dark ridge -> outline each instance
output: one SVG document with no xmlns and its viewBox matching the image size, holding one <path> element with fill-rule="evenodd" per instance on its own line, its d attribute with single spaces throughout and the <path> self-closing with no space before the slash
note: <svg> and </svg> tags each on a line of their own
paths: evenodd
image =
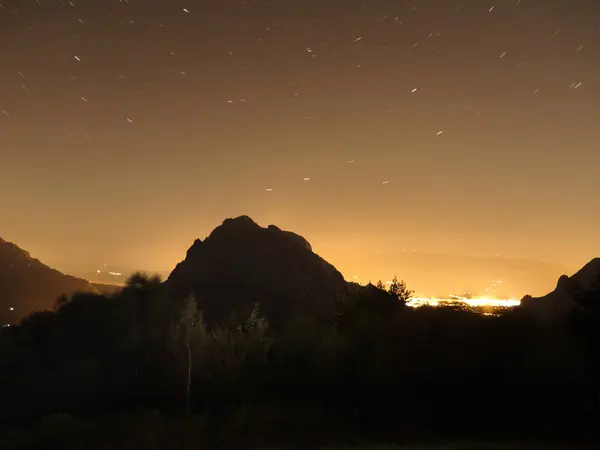
<svg viewBox="0 0 600 450">
<path fill-rule="evenodd" d="M 584 292 L 594 292 L 600 287 L 600 258 L 594 258 L 571 277 L 563 275 L 559 278 L 555 290 L 544 296 L 535 298 L 529 295 L 524 297 L 521 302 L 521 308 L 527 310 L 531 311 L 540 318 L 550 324 L 565 317 L 572 311 L 576 301 L 577 296 Z"/>
<path fill-rule="evenodd" d="M 81 291 L 88 292 L 96 292 L 95 288 L 85 280 L 64 274 L 44 264 L 37 259 L 32 258 L 30 254 L 13 243 L 0 239 L 0 323 L 14 324 L 24 317 L 36 311 L 49 310 L 53 308 L 58 297 Z"/>
</svg>

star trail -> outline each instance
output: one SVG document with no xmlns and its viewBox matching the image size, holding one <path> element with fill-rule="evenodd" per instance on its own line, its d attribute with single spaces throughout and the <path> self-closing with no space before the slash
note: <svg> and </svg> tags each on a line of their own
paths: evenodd
<svg viewBox="0 0 600 450">
<path fill-rule="evenodd" d="M 340 268 L 349 280 L 356 274 L 375 277 L 356 257 L 413 247 L 419 251 L 463 255 L 496 255 L 554 261 L 577 268 L 598 251 L 600 141 L 598 99 L 600 95 L 600 3 L 581 0 L 430 1 L 282 0 L 260 1 L 72 0 L 3 1 L 0 5 L 0 233 L 56 267 L 108 262 L 144 268 L 172 268 L 195 237 L 203 237 L 226 217 L 248 214 L 263 224 L 273 223 L 306 236 L 320 254 Z"/>
</svg>

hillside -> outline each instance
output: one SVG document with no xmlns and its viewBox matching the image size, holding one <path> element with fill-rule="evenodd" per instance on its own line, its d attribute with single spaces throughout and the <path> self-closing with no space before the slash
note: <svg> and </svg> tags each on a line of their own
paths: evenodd
<svg viewBox="0 0 600 450">
<path fill-rule="evenodd" d="M 600 288 L 600 258 L 594 258 L 582 268 L 572 276 L 562 275 L 559 279 L 555 289 L 546 295 L 539 297 L 527 296 L 522 299 L 522 307 L 531 310 L 540 318 L 551 321 L 557 317 L 563 316 L 571 311 L 573 307 L 575 298 L 579 293 L 584 292 L 594 291 Z"/>
<path fill-rule="evenodd" d="M 0 238 L 0 322 L 13 324 L 34 311 L 52 309 L 57 298 L 64 294 L 68 295 L 78 291 L 87 291 L 96 292 L 95 288 L 85 280 L 66 275 L 45 265 L 37 259 L 32 258 L 28 252 L 11 243 Z"/>
</svg>

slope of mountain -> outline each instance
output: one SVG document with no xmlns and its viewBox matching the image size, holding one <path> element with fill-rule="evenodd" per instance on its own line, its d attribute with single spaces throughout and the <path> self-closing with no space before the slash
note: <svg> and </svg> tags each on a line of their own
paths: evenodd
<svg viewBox="0 0 600 450">
<path fill-rule="evenodd" d="M 559 279 L 555 290 L 542 297 L 525 296 L 522 300 L 521 307 L 531 311 L 542 319 L 552 321 L 554 318 L 563 316 L 569 313 L 574 304 L 575 295 L 583 291 L 592 291 L 600 288 L 600 258 L 595 258 L 576 273 L 570 277 L 566 275 L 562 275 Z"/>
<path fill-rule="evenodd" d="M 582 289 L 587 290 L 594 289 L 598 286 L 595 284 L 599 281 L 600 277 L 600 258 L 594 258 L 581 269 L 570 278 L 570 279 L 578 284 Z"/>
<path fill-rule="evenodd" d="M 246 215 L 232 219 L 227 219 L 203 241 L 197 239 L 187 252 L 185 260 L 178 264 L 165 282 L 170 293 L 176 298 L 194 294 L 204 312 L 208 323 L 224 319 L 233 310 L 258 302 L 269 319 L 281 323 L 292 313 L 302 312 L 316 318 L 329 316 L 334 313 L 336 299 L 348 293 L 349 285 L 339 271 L 312 251 L 310 244 L 303 237 L 271 225 L 266 228 L 260 226 Z"/>
<path fill-rule="evenodd" d="M 0 320 L 1 324 L 10 323 L 16 323 L 22 318 L 35 311 L 52 309 L 57 298 L 64 294 L 68 295 L 78 291 L 96 292 L 95 288 L 85 280 L 66 275 L 45 265 L 38 260 L 31 257 L 29 253 L 16 245 L 0 238 Z"/>
</svg>

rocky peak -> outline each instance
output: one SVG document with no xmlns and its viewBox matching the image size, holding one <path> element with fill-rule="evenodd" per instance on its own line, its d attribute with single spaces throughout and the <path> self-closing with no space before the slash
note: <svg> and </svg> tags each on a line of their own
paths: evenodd
<svg viewBox="0 0 600 450">
<path fill-rule="evenodd" d="M 207 321 L 211 316 L 217 319 L 227 312 L 249 302 L 259 301 L 274 315 L 284 315 L 298 309 L 318 315 L 331 307 L 338 293 L 347 290 L 347 285 L 341 273 L 315 253 L 306 239 L 294 233 L 282 230 L 274 225 L 264 228 L 245 215 L 231 219 L 227 219 L 204 240 L 196 240 L 187 253 L 186 259 L 178 264 L 166 281 L 169 290 L 177 297 L 194 293 L 205 310 Z"/>
<path fill-rule="evenodd" d="M 585 290 L 593 289 L 600 280 L 600 258 L 594 258 L 575 274 L 570 278 L 574 281 Z"/>
<path fill-rule="evenodd" d="M 244 215 L 234 218 L 229 218 L 224 220 L 221 226 L 215 228 L 208 238 L 209 239 L 224 235 L 246 237 L 263 230 L 257 223 L 253 221 L 250 217 Z"/>
<path fill-rule="evenodd" d="M 556 291 L 563 292 L 569 292 L 575 287 L 574 285 L 576 284 L 572 278 L 566 275 L 562 275 L 557 282 Z"/>
<path fill-rule="evenodd" d="M 33 260 L 30 254 L 26 251 L 20 248 L 12 242 L 5 241 L 4 239 L 0 238 L 0 260 L 11 260 L 12 262 L 23 261 L 29 261 Z"/>
<path fill-rule="evenodd" d="M 527 296 L 523 298 L 521 304 L 524 309 L 529 310 L 545 321 L 550 324 L 569 313 L 572 309 L 575 303 L 576 296 L 583 291 L 588 291 L 596 289 L 600 280 L 600 258 L 595 258 L 572 276 L 562 275 L 559 279 L 555 290 L 545 296 L 538 298 Z"/>
</svg>

